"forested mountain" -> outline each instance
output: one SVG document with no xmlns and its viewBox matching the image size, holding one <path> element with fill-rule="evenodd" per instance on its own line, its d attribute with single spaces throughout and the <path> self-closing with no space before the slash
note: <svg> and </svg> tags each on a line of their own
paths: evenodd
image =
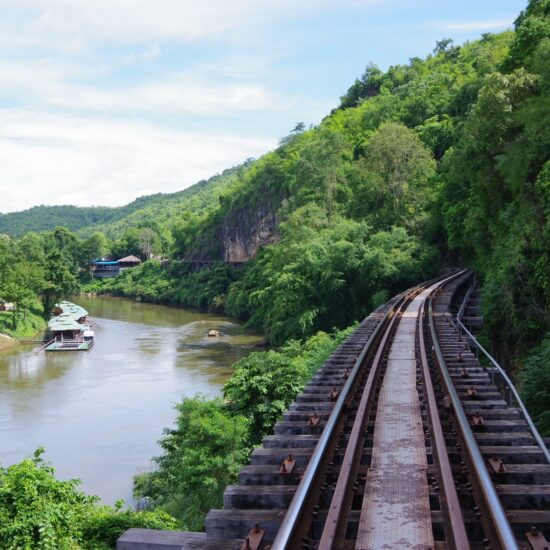
<svg viewBox="0 0 550 550">
<path fill-rule="evenodd" d="M 188 211 L 197 214 L 216 203 L 222 190 L 231 183 L 233 175 L 246 167 L 252 161 L 248 161 L 239 167 L 227 169 L 221 174 L 199 182 L 179 192 L 167 194 L 161 193 L 139 197 L 127 205 L 120 207 L 106 207 L 102 206 L 86 207 L 78 207 L 69 205 L 49 206 L 39 205 L 23 211 L 4 214 L 0 214 L 0 233 L 18 237 L 30 232 L 50 231 L 61 225 L 72 231 L 84 234 L 93 231 L 102 231 L 111 238 L 118 238 L 126 229 L 157 224 L 158 228 L 164 225 L 170 225 L 170 221 L 182 213 Z"/>
<path fill-rule="evenodd" d="M 342 98 L 341 103 L 320 125 L 307 131 L 300 123 L 277 147 L 245 169 L 201 220 L 181 217 L 174 235 L 174 255 L 187 258 L 242 259 L 258 254 L 245 271 L 229 276 L 222 269 L 187 279 L 181 265 L 158 277 L 153 266 L 117 282 L 119 292 L 173 300 L 202 307 L 222 308 L 263 328 L 273 343 L 350 323 L 402 286 L 427 275 L 445 263 L 476 267 L 483 285 L 483 300 L 487 321 L 486 336 L 494 342 L 497 354 L 510 368 L 517 369 L 530 349 L 543 342 L 550 329 L 549 184 L 548 152 L 550 148 L 549 112 L 550 2 L 533 0 L 517 19 L 514 32 L 483 35 L 481 39 L 460 46 L 445 38 L 437 43 L 433 53 L 424 59 L 413 58 L 384 72 L 371 65 Z"/>
</svg>

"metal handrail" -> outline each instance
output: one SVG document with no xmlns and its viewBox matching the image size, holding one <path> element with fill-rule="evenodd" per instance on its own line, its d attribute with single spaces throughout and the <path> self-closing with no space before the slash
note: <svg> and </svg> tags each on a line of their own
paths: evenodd
<svg viewBox="0 0 550 550">
<path fill-rule="evenodd" d="M 434 322 L 432 297 L 429 299 L 429 323 L 434 349 L 436 355 L 440 373 L 446 388 L 446 392 L 450 400 L 467 451 L 469 455 L 471 464 L 488 508 L 488 512 L 491 517 L 495 531 L 503 550 L 518 550 L 518 546 L 502 505 L 486 467 L 485 462 L 466 416 L 446 365 L 445 360 L 437 339 Z"/>
<path fill-rule="evenodd" d="M 484 354 L 493 366 L 502 377 L 506 383 L 507 387 L 511 392 L 535 440 L 545 456 L 546 461 L 550 464 L 550 453 L 529 414 L 519 394 L 510 378 L 499 364 L 485 349 L 477 340 L 473 334 L 469 331 L 461 321 L 466 303 L 474 288 L 470 287 L 467 292 L 462 305 L 456 317 L 457 322 L 466 333 L 471 341 L 476 347 L 480 351 Z"/>
<path fill-rule="evenodd" d="M 458 320 L 459 319 L 462 319 L 464 315 L 464 311 L 467 303 L 473 291 L 473 287 L 471 286 L 470 285 L 459 310 L 456 316 Z"/>
</svg>

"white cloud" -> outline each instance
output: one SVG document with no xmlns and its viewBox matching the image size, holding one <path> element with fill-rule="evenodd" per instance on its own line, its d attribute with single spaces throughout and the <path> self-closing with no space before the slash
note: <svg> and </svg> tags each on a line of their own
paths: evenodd
<svg viewBox="0 0 550 550">
<path fill-rule="evenodd" d="M 426 25 L 430 28 L 443 31 L 456 32 L 486 31 L 501 30 L 513 25 L 514 17 L 509 19 L 504 19 L 484 21 L 456 22 L 436 22 Z"/>
<path fill-rule="evenodd" d="M 145 124 L 105 121 L 16 110 L 0 110 L 0 163 L 2 167 L 0 174 L 0 211 L 5 212 L 23 209 L 36 204 L 119 205 L 129 202 L 138 196 L 158 192 L 171 192 L 180 190 L 199 180 L 210 176 L 251 156 L 258 156 L 274 146 L 273 140 L 251 136 L 228 135 L 182 132 L 163 129 Z"/>
<path fill-rule="evenodd" d="M 378 3 L 382 0 L 269 0 L 200 0 L 119 0 L 49 0 L 46 5 L 42 0 L 8 0 L 3 3 L 4 14 L 0 26 L 5 44 L 7 36 L 12 42 L 23 43 L 54 38 L 53 44 L 77 49 L 87 41 L 104 41 L 141 43 L 151 41 L 239 40 L 249 40 L 252 33 L 263 23 L 285 17 L 299 17 L 307 13 L 363 7 Z M 243 33 L 244 28 L 249 34 Z"/>
<path fill-rule="evenodd" d="M 144 50 L 141 56 L 145 61 L 151 61 L 155 59 L 160 55 L 161 51 L 160 47 L 159 46 L 155 44 L 150 46 Z"/>
<path fill-rule="evenodd" d="M 275 94 L 261 84 L 253 82 L 233 82 L 226 77 L 221 81 L 192 72 L 168 73 L 156 79 L 133 85 L 128 84 L 115 86 L 96 81 L 112 71 L 110 66 L 87 67 L 69 62 L 65 63 L 48 59 L 29 60 L 24 63 L 0 59 L 0 73 L 2 77 L 2 94 L 8 93 L 46 107 L 61 107 L 81 111 L 131 113 L 183 114 L 227 116 L 245 112 L 267 111 L 272 112 L 287 111 L 293 107 L 294 103 Z M 156 50 L 152 49 L 144 52 L 153 55 Z"/>
<path fill-rule="evenodd" d="M 43 98 L 52 105 L 82 110 L 106 112 L 145 112 L 225 116 L 245 112 L 269 111 L 273 112 L 290 109 L 294 103 L 277 97 L 263 86 L 256 84 L 239 84 L 202 81 L 193 75 L 172 75 L 160 82 L 151 82 L 132 87 L 113 89 L 66 85 L 54 90 Z"/>
</svg>

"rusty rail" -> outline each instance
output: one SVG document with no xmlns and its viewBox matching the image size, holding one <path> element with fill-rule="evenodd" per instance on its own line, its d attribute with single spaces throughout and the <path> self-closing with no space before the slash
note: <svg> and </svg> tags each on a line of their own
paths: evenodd
<svg viewBox="0 0 550 550">
<path fill-rule="evenodd" d="M 352 472 L 357 466 L 357 458 L 360 454 L 361 446 L 357 444 L 364 440 L 364 432 L 361 428 L 365 421 L 365 415 L 369 407 L 378 369 L 377 364 L 396 318 L 396 313 L 413 297 L 429 285 L 453 279 L 465 271 L 436 278 L 411 289 L 397 296 L 393 305 L 387 312 L 369 339 L 356 361 L 352 371 L 333 409 L 290 506 L 287 511 L 272 546 L 272 550 L 286 550 L 302 547 L 301 539 L 307 532 L 304 519 L 313 507 L 311 496 L 320 485 L 320 474 L 328 452 L 333 445 L 338 425 L 367 355 L 373 351 L 373 345 L 384 330 L 385 332 L 379 345 L 375 359 L 367 380 L 367 385 L 361 400 L 356 421 L 352 430 L 351 440 L 347 447 L 343 465 L 323 533 L 320 548 L 337 548 L 342 541 L 342 524 L 347 506 L 344 501 L 349 501 L 349 487 L 353 480 Z"/>
<path fill-rule="evenodd" d="M 321 538 L 319 548 L 342 548 L 345 536 L 346 520 L 353 494 L 350 489 L 357 475 L 361 453 L 365 438 L 365 426 L 368 421 L 375 389 L 381 366 L 383 353 L 402 310 L 415 293 L 413 293 L 401 302 L 396 313 L 391 319 L 383 336 L 372 364 L 369 373 L 349 439 L 342 465 Z"/>
<path fill-rule="evenodd" d="M 427 398 L 428 419 L 432 438 L 432 451 L 439 467 L 440 476 L 445 502 L 443 509 L 446 517 L 445 528 L 445 534 L 448 547 L 452 550 L 466 550 L 470 548 L 460 504 L 455 485 L 454 478 L 448 454 L 444 435 L 438 411 L 435 394 L 429 369 L 427 346 L 424 330 L 425 309 L 426 301 L 421 307 L 418 330 L 422 376 Z"/>
<path fill-rule="evenodd" d="M 395 303 L 386 313 L 372 334 L 358 357 L 347 381 L 336 402 L 302 479 L 290 506 L 287 511 L 272 546 L 272 550 L 284 550 L 296 547 L 301 547 L 301 542 L 295 542 L 301 538 L 297 532 L 299 528 L 303 528 L 304 517 L 312 505 L 310 499 L 315 487 L 320 483 L 319 474 L 336 433 L 336 430 L 348 399 L 355 384 L 367 355 L 372 349 L 373 345 L 386 324 L 391 320 L 399 304 L 405 300 L 405 292 L 397 297 Z"/>
<path fill-rule="evenodd" d="M 505 550 L 518 550 L 518 545 L 501 502 L 498 496 L 473 433 L 446 365 L 444 357 L 438 342 L 435 326 L 433 310 L 433 296 L 429 298 L 428 309 L 428 319 L 432 341 L 436 358 L 436 363 L 454 414 L 462 440 L 465 446 L 476 481 L 484 501 L 486 509 L 490 517 L 493 534 L 501 548 Z"/>
</svg>

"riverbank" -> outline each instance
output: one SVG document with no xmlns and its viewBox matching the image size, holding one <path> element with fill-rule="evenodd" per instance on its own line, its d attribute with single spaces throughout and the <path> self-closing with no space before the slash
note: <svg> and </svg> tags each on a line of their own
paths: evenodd
<svg viewBox="0 0 550 550">
<path fill-rule="evenodd" d="M 217 265 L 211 269 L 200 271 L 194 271 L 190 266 L 183 264 L 176 264 L 166 267 L 156 260 L 150 260 L 116 277 L 94 280 L 82 285 L 81 293 L 85 295 L 121 296 L 132 300 L 155 304 L 159 304 L 191 308 L 201 311 L 228 315 L 245 319 L 240 315 L 236 315 L 227 308 L 227 296 L 230 285 L 242 277 L 244 270 L 235 268 L 227 264 Z"/>
<path fill-rule="evenodd" d="M 0 352 L 5 350 L 10 349 L 19 345 L 19 342 L 9 336 L 4 334 L 0 334 Z"/>
<path fill-rule="evenodd" d="M 177 416 L 175 426 L 167 426 L 164 437 L 159 441 L 163 454 L 154 459 L 155 469 L 136 476 L 134 480 L 134 495 L 136 500 L 147 499 L 151 508 L 168 512 L 190 531 L 203 530 L 205 514 L 212 508 L 222 507 L 225 486 L 236 482 L 240 469 L 249 461 L 250 453 L 273 428 L 276 422 L 308 381 L 334 350 L 354 330 L 355 326 L 330 334 L 319 332 L 303 342 L 291 341 L 277 351 L 252 352 L 233 365 L 233 371 L 221 389 L 221 397 L 211 398 L 201 395 L 183 398 L 176 406 Z"/>
<path fill-rule="evenodd" d="M 46 322 L 42 315 L 39 304 L 24 312 L 20 313 L 17 322 L 17 327 L 13 329 L 13 311 L 0 311 L 0 351 L 2 351 L 19 345 L 18 340 L 25 339 L 32 339 L 47 327 Z"/>
</svg>

